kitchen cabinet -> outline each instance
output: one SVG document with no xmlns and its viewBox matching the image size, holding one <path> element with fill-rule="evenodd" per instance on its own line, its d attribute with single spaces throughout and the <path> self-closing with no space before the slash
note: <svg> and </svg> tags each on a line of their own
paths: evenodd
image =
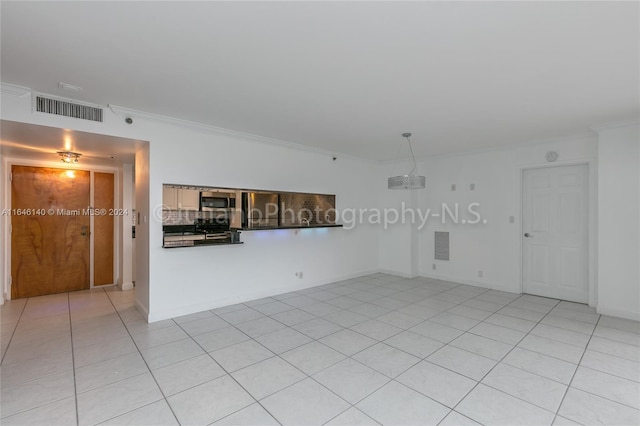
<svg viewBox="0 0 640 426">
<path fill-rule="evenodd" d="M 183 189 L 165 185 L 163 185 L 163 210 L 176 210 L 199 211 L 199 205 L 200 191 L 192 189 Z"/>
<path fill-rule="evenodd" d="M 188 189 L 177 189 L 177 208 L 180 210 L 198 211 L 199 209 L 200 191 L 196 190 Z"/>
<path fill-rule="evenodd" d="M 163 185 L 163 194 L 162 198 L 163 210 L 178 210 L 178 199 L 177 197 L 178 189 L 167 185 Z"/>
</svg>

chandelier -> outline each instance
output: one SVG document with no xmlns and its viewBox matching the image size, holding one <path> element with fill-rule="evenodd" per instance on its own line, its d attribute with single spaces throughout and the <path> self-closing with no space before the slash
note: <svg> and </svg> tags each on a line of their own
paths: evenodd
<svg viewBox="0 0 640 426">
<path fill-rule="evenodd" d="M 425 176 L 414 175 L 416 164 L 415 158 L 412 147 L 410 138 L 412 134 L 410 133 L 403 133 L 402 137 L 406 138 L 408 143 L 412 159 L 413 167 L 407 174 L 398 176 L 388 177 L 388 189 L 410 189 L 408 190 L 417 189 L 424 189 L 426 185 L 426 180 Z"/>
</svg>

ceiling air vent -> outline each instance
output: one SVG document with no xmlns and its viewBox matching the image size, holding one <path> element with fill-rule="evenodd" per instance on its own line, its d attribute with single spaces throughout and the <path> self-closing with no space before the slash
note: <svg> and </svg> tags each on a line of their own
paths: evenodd
<svg viewBox="0 0 640 426">
<path fill-rule="evenodd" d="M 35 110 L 39 112 L 75 118 L 99 122 L 103 122 L 103 112 L 102 108 L 84 105 L 67 101 L 50 98 L 39 95 L 35 97 Z"/>
</svg>

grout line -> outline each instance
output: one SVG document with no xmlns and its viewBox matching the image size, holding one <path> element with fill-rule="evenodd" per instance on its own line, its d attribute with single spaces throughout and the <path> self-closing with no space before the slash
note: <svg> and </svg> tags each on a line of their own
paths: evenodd
<svg viewBox="0 0 640 426">
<path fill-rule="evenodd" d="M 204 351 L 215 364 L 219 366 L 224 373 L 228 376 L 242 389 L 274 419 L 278 424 L 283 425 L 272 413 L 268 411 L 266 407 L 245 388 L 228 370 L 213 357 L 211 353 L 206 351 L 191 335 L 184 330 L 180 324 L 176 325 L 187 334 L 194 342 L 199 347 Z M 234 414 L 248 407 L 253 404 L 249 404 L 219 419 L 213 420 L 215 422 Z M 244 367 L 245 368 L 278 356 L 276 353 L 275 355 Z M 273 353 L 273 352 L 259 342 L 247 335 L 251 339 L 258 344 Z M 203 384 L 202 383 L 177 393 L 178 394 Z M 204 383 L 207 383 L 225 376 L 222 376 L 208 381 Z M 246 335 L 241 329 L 240 331 Z M 299 381 L 305 380 L 303 378 Z M 293 384 L 300 382 L 298 381 Z M 242 370 L 240 369 L 235 371 Z M 230 345 L 229 347 L 234 345 Z"/>
<path fill-rule="evenodd" d="M 350 359 L 356 362 L 365 366 L 366 367 L 371 369 L 371 367 L 367 366 L 366 365 L 361 363 L 357 360 L 353 358 L 353 356 L 367 349 L 380 343 L 384 343 L 384 340 L 380 340 L 372 339 L 376 342 L 368 346 L 353 354 L 349 355 L 342 353 L 340 354 L 347 357 L 346 358 L 342 360 L 336 362 L 330 365 L 315 373 L 313 374 L 315 375 L 321 372 L 330 368 L 336 364 L 343 361 Z M 365 399 L 380 389 L 393 381 L 395 381 L 395 378 L 391 378 L 379 372 L 378 373 L 384 376 L 388 380 L 380 386 L 375 389 L 374 389 L 366 395 L 364 396 L 356 402 L 356 404 L 351 404 L 350 402 L 345 400 L 349 405 L 354 408 L 357 403 Z M 327 387 L 321 383 L 316 380 L 312 375 L 307 375 L 307 378 L 309 378 L 314 381 L 321 386 L 340 398 L 340 399 L 344 400 L 340 395 L 336 394 L 333 390 Z M 303 379 L 299 381 L 288 386 L 273 393 L 274 394 L 288 388 L 288 387 L 292 386 L 297 383 L 306 379 Z M 351 329 L 346 327 L 343 327 L 343 329 L 331 334 L 335 334 L 346 329 L 348 329 L 353 332 L 357 333 L 357 331 Z M 336 349 L 334 349 L 320 341 L 312 338 L 314 342 L 315 341 L 328 347 L 334 350 Z M 387 337 L 390 338 L 405 331 L 407 331 L 403 329 L 400 329 L 402 330 L 392 336 Z M 437 294 L 447 291 L 459 286 L 455 286 L 450 289 L 444 290 L 443 291 L 438 293 L 434 293 L 434 295 Z M 415 364 L 410 365 L 407 369 L 403 371 L 403 373 L 413 367 Z M 378 317 L 373 317 L 375 318 L 369 318 L 366 320 L 362 322 L 365 322 L 376 318 Z M 463 303 L 468 300 L 472 299 L 473 298 L 469 298 L 464 301 L 459 303 L 459 304 Z M 484 294 L 486 292 L 483 292 L 476 295 Z M 285 324 L 284 325 L 291 328 L 294 328 Z M 408 354 L 407 352 L 397 349 L 399 350 Z M 426 398 L 433 399 L 431 398 L 430 398 L 425 395 Z M 426 320 L 419 322 L 421 323 L 426 321 Z M 364 336 L 371 339 L 370 337 L 363 335 Z M 343 411 L 343 412 L 349 409 L 350 407 Z M 390 310 L 391 313 L 395 310 Z M 343 413 L 342 412 L 337 414 L 339 415 Z M 323 319 L 325 319 L 322 317 L 317 317 Z M 305 371 L 302 373 L 306 375 Z M 286 359 L 283 361 L 288 362 Z M 377 370 L 373 369 L 371 370 L 375 371 Z M 322 338 L 326 337 L 328 336 L 324 336 Z M 348 309 L 344 309 L 342 310 L 346 310 Z M 336 352 L 340 353 L 339 351 Z M 414 356 L 410 354 L 409 354 L 409 355 Z M 278 356 L 279 358 L 279 355 L 275 355 Z M 292 367 L 296 368 L 295 366 Z M 382 296 L 385 297 L 387 296 Z M 364 302 L 367 303 L 369 302 Z M 458 305 L 453 305 L 456 306 Z M 393 348 L 396 349 L 398 348 Z"/>
<path fill-rule="evenodd" d="M 481 382 L 501 363 L 518 345 L 523 340 L 530 334 L 528 332 L 499 360 L 496 363 L 491 369 L 480 378 L 477 382 L 458 402 L 451 410 L 455 410 L 481 383 L 486 386 L 489 386 Z M 501 392 L 512 397 L 520 400 L 537 407 L 536 405 L 501 390 L 497 389 L 496 390 Z M 538 325 L 548 314 L 548 313 L 540 319 L 537 323 Z M 520 299 L 523 295 L 511 302 L 512 303 Z M 555 307 L 559 302 L 558 300 L 554 306 Z M 551 413 L 551 412 L 545 409 L 544 410 Z M 496 388 L 490 387 L 494 390 Z"/>
<path fill-rule="evenodd" d="M 172 407 L 168 402 L 167 398 L 152 372 L 138 345 L 127 327 L 120 313 L 113 302 L 108 293 L 105 289 L 102 289 L 107 299 L 110 303 L 115 312 L 132 341 L 132 342 L 138 351 L 138 354 L 141 358 L 145 364 L 149 373 L 153 379 L 165 402 L 169 408 L 177 422 L 180 423 Z M 137 410 L 143 407 L 141 406 L 127 412 L 119 414 L 109 419 L 104 420 L 101 422 L 105 422 L 109 420 L 117 417 Z M 144 405 L 147 406 L 158 401 L 154 401 L 149 404 Z M 146 373 L 142 373 L 138 376 L 145 374 Z"/>
<path fill-rule="evenodd" d="M 462 295 L 454 293 L 450 293 L 465 299 L 444 311 L 440 312 L 436 315 L 432 317 L 425 319 L 415 317 L 416 319 L 420 319 L 419 325 L 427 321 L 436 322 L 431 320 L 436 316 L 448 312 L 456 307 L 461 306 L 466 306 L 472 309 L 480 310 L 485 312 L 490 315 L 479 321 L 477 318 L 472 318 L 466 317 L 463 313 L 462 316 L 479 322 L 468 330 L 456 330 L 462 332 L 457 338 L 468 333 L 473 335 L 477 335 L 471 331 L 471 330 L 478 325 L 484 323 L 490 324 L 499 327 L 503 327 L 506 329 L 525 334 L 516 344 L 507 343 L 488 337 L 480 335 L 479 336 L 485 339 L 492 340 L 503 344 L 512 345 L 512 348 L 499 360 L 497 361 L 493 359 L 485 357 L 483 355 L 461 348 L 457 348 L 457 349 L 485 358 L 489 359 L 496 363 L 493 367 L 478 380 L 471 378 L 473 380 L 477 382 L 463 397 L 449 412 L 443 419 L 447 417 L 478 385 L 499 365 L 503 363 L 504 359 L 512 352 L 523 339 L 530 335 L 536 335 L 530 333 L 535 327 L 527 332 L 523 332 L 522 330 L 513 329 L 497 324 L 493 324 L 485 320 L 496 314 L 506 315 L 499 312 L 503 308 L 511 305 L 517 301 L 522 299 L 525 295 L 520 295 L 514 299 L 510 301 L 507 305 L 502 306 L 498 311 L 490 311 L 483 309 L 470 306 L 464 304 L 472 300 L 474 300 L 478 297 L 487 294 L 491 292 L 491 290 L 487 289 L 480 293 L 475 294 L 469 298 L 467 295 Z M 319 340 L 328 336 L 345 330 L 349 330 L 356 333 L 361 334 L 350 328 L 356 326 L 361 323 L 352 325 L 351 327 L 345 327 L 341 325 L 325 319 L 325 316 L 321 316 L 314 314 L 310 313 L 306 311 L 300 307 L 293 306 L 286 303 L 287 299 L 281 300 L 275 299 L 265 303 L 279 302 L 292 307 L 291 311 L 292 310 L 296 309 L 309 314 L 315 318 L 312 319 L 320 319 L 324 321 L 327 321 L 340 327 L 339 331 L 332 333 L 326 336 L 323 336 L 318 339 L 312 337 L 298 331 L 295 326 L 302 323 L 291 325 L 285 324 L 275 318 L 271 315 L 268 315 L 261 312 L 253 307 L 242 304 L 244 308 L 251 309 L 254 311 L 258 312 L 263 316 L 260 318 L 269 318 L 282 324 L 286 327 L 264 334 L 265 335 L 282 330 L 286 330 L 288 328 L 304 335 L 311 339 L 310 341 L 289 349 L 281 354 L 277 354 L 277 353 L 273 356 L 266 359 L 271 359 L 277 357 L 298 370 L 296 366 L 290 363 L 285 359 L 281 355 L 285 353 L 296 349 L 313 342 L 317 342 L 321 344 L 330 348 L 335 351 L 334 349 Z M 358 408 L 354 406 L 362 400 L 368 398 L 372 394 L 376 392 L 381 388 L 387 385 L 393 381 L 397 383 L 396 378 L 403 374 L 412 368 L 419 363 L 423 361 L 430 362 L 427 358 L 439 351 L 445 347 L 450 346 L 450 343 L 456 339 L 452 339 L 449 343 L 444 343 L 436 341 L 440 346 L 439 348 L 427 355 L 423 358 L 419 357 L 415 357 L 421 360 L 407 367 L 404 371 L 394 377 L 389 379 L 389 377 L 383 374 L 388 380 L 383 384 L 366 395 L 357 402 L 353 404 L 347 401 L 348 407 L 343 411 L 339 413 L 332 418 L 336 418 L 346 411 L 353 407 Z M 410 355 L 414 357 L 416 356 L 401 349 L 395 347 L 386 343 L 387 340 L 399 334 L 406 332 L 411 332 L 410 330 L 413 326 L 408 328 L 398 327 L 401 330 L 399 332 L 382 340 L 375 339 L 365 335 L 364 336 L 373 340 L 374 340 L 374 344 L 370 345 L 351 355 L 342 354 L 345 358 L 330 365 L 319 371 L 323 371 L 330 368 L 336 364 L 341 362 L 345 360 L 352 360 L 359 363 L 361 362 L 353 358 L 356 355 L 372 347 L 381 343 L 391 346 L 396 350 Z M 180 329 L 186 333 L 186 336 L 196 343 L 204 352 L 206 354 L 218 365 L 220 365 L 221 369 L 228 375 L 245 391 L 252 396 L 232 375 L 213 358 L 212 354 L 204 349 L 195 339 L 198 335 L 218 330 L 220 329 L 209 330 L 192 336 L 191 334 L 187 333 L 181 324 L 177 324 L 175 320 L 171 319 L 172 323 L 177 325 Z M 583 348 L 582 356 L 578 362 L 572 376 L 571 381 L 569 385 L 562 384 L 566 387 L 565 392 L 558 408 L 554 414 L 554 421 L 559 416 L 558 412 L 561 407 L 565 397 L 576 375 L 578 369 L 586 352 L 589 343 L 594 335 L 596 329 L 600 320 L 601 316 L 598 316 L 598 320 L 596 322 L 589 338 L 589 342 L 587 342 L 587 346 Z M 407 303 L 399 299 L 395 299 L 391 296 L 393 295 L 410 291 L 414 289 L 422 288 L 425 284 L 429 284 L 429 282 L 424 282 L 419 285 L 410 287 L 410 288 L 404 290 L 400 290 L 392 289 L 395 291 L 393 293 L 385 295 L 380 295 L 376 294 L 378 297 L 369 301 L 361 301 L 357 299 L 351 298 L 363 303 L 353 306 L 359 306 L 370 303 L 373 301 L 382 299 L 387 298 L 401 301 Z M 342 400 L 345 400 L 338 395 L 332 390 L 328 388 L 321 383 L 318 382 L 315 378 L 303 371 L 301 372 L 305 377 L 297 381 L 260 399 L 263 399 L 282 391 L 296 384 L 309 378 L 330 392 L 338 397 Z M 134 339 L 132 335 L 110 296 L 108 292 L 104 288 L 103 291 L 107 297 L 113 309 L 120 319 L 121 322 L 124 326 L 129 336 L 132 340 L 140 357 L 142 355 L 141 351 Z M 249 321 L 244 321 L 238 324 L 232 324 L 227 321 L 219 315 L 211 310 L 210 311 L 215 317 L 219 318 L 229 325 L 222 328 L 228 328 L 232 327 L 236 330 L 248 337 L 248 341 L 252 341 L 262 346 L 264 346 L 256 339 L 261 337 L 254 338 L 248 335 L 240 329 L 237 326 Z M 427 296 L 415 296 L 421 300 L 425 300 L 433 298 L 433 297 L 450 291 L 462 286 L 461 284 L 433 293 Z M 155 382 L 164 398 L 165 401 L 171 410 L 173 415 L 177 420 L 177 417 L 170 404 L 169 405 L 166 396 L 160 387 L 153 373 L 142 356 L 143 362 L 144 361 L 148 371 L 150 372 Z M 560 300 L 552 299 L 556 301 L 553 306 L 539 321 L 535 322 L 536 326 L 542 323 L 542 321 L 554 311 L 559 306 Z M 389 311 L 384 314 L 371 317 L 367 316 L 367 318 L 362 322 L 365 322 L 373 320 L 380 321 L 378 318 L 392 312 L 401 312 L 397 309 L 392 309 L 381 306 Z M 327 302 L 334 299 L 321 300 L 317 299 L 310 296 L 306 293 L 300 294 L 296 292 L 292 292 L 299 296 L 302 296 L 314 299 L 314 303 L 324 303 L 332 306 L 337 306 Z M 12 333 L 11 338 L 13 339 L 14 336 L 23 314 L 25 312 L 28 301 L 23 305 L 17 324 Z M 496 389 L 489 385 L 483 383 L 484 385 L 517 399 L 519 399 L 527 403 L 538 407 L 537 405 L 510 394 L 506 392 L 499 389 Z M 73 323 L 71 320 L 71 312 L 70 297 L 68 292 L 67 295 L 67 300 L 69 319 L 70 323 L 70 327 L 73 328 Z M 381 284 L 377 283 L 372 283 L 374 288 L 381 288 L 383 287 L 392 290 L 391 288 L 384 286 L 392 283 Z M 75 389 L 76 409 L 76 418 L 77 424 L 79 421 L 78 413 L 77 394 L 77 388 Z M 253 398 L 256 402 L 258 404 L 277 421 L 280 422 L 255 398 Z M 352 307 L 350 308 L 342 308 L 338 306 L 337 307 L 341 309 L 335 312 L 342 312 L 346 311 L 351 312 Z M 574 332 L 576 332 L 572 330 L 563 328 L 552 325 L 546 324 L 547 325 L 563 330 Z M 74 381 L 74 388 L 76 387 L 75 376 L 75 359 L 73 359 Z M 227 415 L 222 418 L 225 418 L 246 408 L 245 406 L 234 412 Z M 129 411 L 130 412 L 137 410 L 145 406 L 146 406 L 154 403 L 158 401 L 154 401 L 154 402 L 138 407 L 133 410 Z M 518 367 L 511 366 L 511 367 L 519 369 L 528 373 L 540 376 L 535 373 L 529 372 Z M 349 295 L 344 295 L 335 293 L 333 294 L 337 294 L 336 298 L 341 297 L 345 297 L 350 298 Z M 453 370 L 451 370 L 445 367 L 439 366 L 440 367 L 461 375 L 464 376 L 464 375 Z M 5 357 L 11 343 L 11 339 L 7 347 L 7 351 L 3 354 L 3 358 Z M 318 291 L 326 291 L 331 292 L 331 289 L 322 288 Z M 187 389 L 181 391 L 177 393 L 183 392 L 194 387 L 202 385 L 203 384 L 199 384 Z M 518 306 L 510 306 L 513 308 L 522 309 L 526 310 L 526 308 L 522 308 Z M 358 289 L 357 292 L 366 291 L 371 291 L 366 289 Z M 429 397 L 428 396 L 416 391 L 418 393 L 432 400 L 434 399 Z M 158 347 L 174 342 L 168 342 L 161 345 L 155 346 Z M 264 361 L 266 360 L 262 360 L 255 363 L 251 364 L 251 366 Z M 72 339 L 72 356 L 74 356 L 73 351 L 73 336 Z M 549 355 L 541 354 L 551 358 L 558 359 Z M 575 364 L 574 363 L 564 360 L 561 361 L 566 362 L 571 364 Z M 532 351 L 528 349 L 525 350 L 537 353 L 542 354 L 536 351 Z M 385 322 L 385 324 L 395 327 L 393 324 L 389 324 Z M 127 413 L 122 413 L 114 417 L 117 417 Z M 437 324 L 449 327 L 445 324 L 444 324 L 437 323 Z M 556 342 L 560 341 L 553 339 L 549 340 Z M 427 336 L 422 336 L 429 339 L 434 340 Z M 224 347 L 229 347 L 235 344 L 231 344 Z M 454 303 L 452 302 L 442 301 L 445 303 Z M 275 313 L 273 315 L 277 315 L 283 312 Z M 543 338 L 550 339 L 543 336 L 538 336 Z M 604 399 L 609 399 L 596 395 L 597 396 Z M 546 411 L 550 411 L 541 407 L 539 407 Z M 452 314 L 461 315 L 456 313 L 450 312 Z M 366 368 L 372 368 L 370 367 L 365 364 Z M 523 319 L 518 317 L 512 317 L 518 319 Z M 532 303 L 537 303 L 534 301 L 529 301 Z M 526 321 L 534 322 L 535 321 L 527 320 Z M 190 357 L 186 359 L 191 359 L 194 357 Z M 172 365 L 176 363 L 172 363 L 167 365 Z M 439 404 L 443 404 L 437 401 L 435 401 Z M 423 308 L 428 309 L 425 305 Z M 402 282 L 399 280 L 394 282 Z M 409 314 L 403 314 L 406 315 L 413 316 Z M 216 350 L 223 349 L 224 348 L 219 348 Z M 272 352 L 268 347 L 267 349 L 271 352 Z M 181 362 L 185 360 L 183 360 L 175 362 Z M 250 366 L 246 366 L 242 368 L 246 368 Z M 614 356 L 616 355 L 606 354 L 609 355 Z M 554 380 L 552 379 L 546 378 L 549 380 Z M 437 298 L 432 300 L 438 300 Z M 257 305 L 258 308 L 261 305 Z M 340 353 L 340 351 L 336 351 L 336 352 Z M 592 393 L 584 391 L 590 394 Z M 613 402 L 621 403 L 617 401 Z M 465 416 L 457 412 L 460 415 Z M 364 414 L 370 417 L 366 413 Z M 530 311 L 533 312 L 538 312 L 536 311 Z M 494 303 L 490 302 L 486 301 L 489 303 Z M 507 315 L 509 317 L 513 316 Z M 314 375 L 318 373 L 317 371 Z M 610 374 L 605 372 L 604 372 L 606 374 Z M 217 378 L 212 380 L 219 379 Z M 438 364 L 432 363 L 436 365 Z M 217 419 L 217 421 L 221 419 Z M 301 322 L 304 323 L 305 321 Z M 372 420 L 376 421 L 375 419 Z M 618 357 L 624 359 L 624 358 Z"/>
<path fill-rule="evenodd" d="M 638 360 L 633 360 L 614 354 L 606 352 L 603 352 L 599 350 L 595 349 L 588 349 L 591 350 L 591 351 L 606 355 L 630 362 L 640 363 L 640 361 Z M 610 339 L 605 338 L 600 336 L 591 336 L 600 339 L 606 340 L 610 342 L 629 346 L 632 346 L 640 349 L 640 346 L 638 346 Z"/>
<path fill-rule="evenodd" d="M 48 377 L 65 374 L 71 372 L 74 376 L 74 393 L 73 397 L 75 398 L 75 373 L 72 368 L 71 370 L 66 370 L 55 373 L 46 373 L 43 375 L 12 385 L 12 386 L 19 386 Z M 6 418 L 25 413 L 39 408 L 58 403 L 68 398 L 72 398 L 70 396 L 65 397 L 52 400 L 45 403 L 40 403 L 27 409 L 15 412 Z M 13 333 L 17 330 L 18 325 L 22 319 L 22 316 L 26 309 L 27 303 L 33 298 L 29 296 L 26 300 L 22 308 L 19 318 Z M 69 301 L 69 297 L 68 292 L 64 293 L 56 294 L 58 296 L 64 295 L 67 299 L 67 314 L 70 322 Z M 77 401 L 75 399 L 76 424 L 78 422 Z M 34 319 L 34 321 L 47 318 L 47 314 L 43 317 Z M 72 353 L 72 365 L 73 367 L 73 346 L 71 346 Z M 30 360 L 36 360 L 43 357 L 39 356 Z M 69 336 L 71 332 L 71 328 L 69 328 Z M 64 313 L 56 314 L 57 315 L 64 315 Z M 70 338 L 71 345 L 73 344 Z"/>
<path fill-rule="evenodd" d="M 349 410 L 353 408 L 354 409 L 361 413 L 369 419 L 375 424 L 378 425 L 383 426 L 381 423 L 374 419 L 366 413 L 364 412 L 354 405 L 352 405 L 340 412 L 322 424 L 326 425 L 343 414 L 345 413 Z"/>
<path fill-rule="evenodd" d="M 640 409 L 620 401 L 617 401 L 605 396 L 599 395 L 590 391 L 584 390 L 580 388 L 575 387 L 572 389 L 578 390 L 578 391 L 592 395 L 602 399 L 610 401 L 623 406 L 627 407 L 636 411 L 640 411 Z M 581 365 L 577 366 L 585 369 L 594 371 L 617 378 L 637 384 L 639 383 L 632 380 L 622 377 L 616 376 L 609 373 L 599 371 L 589 367 Z"/>
<path fill-rule="evenodd" d="M 593 366 L 581 365 L 584 369 L 585 368 L 602 373 L 615 377 L 640 384 L 640 378 L 636 375 L 635 379 L 623 376 L 616 373 L 611 372 L 600 369 L 600 367 Z M 640 363 L 635 361 L 628 360 L 623 358 L 617 358 L 626 361 L 637 364 L 638 370 L 640 373 Z M 591 349 L 586 350 L 590 351 L 609 356 L 609 354 L 605 354 L 600 352 L 595 351 Z M 587 351 L 585 351 L 585 356 L 586 354 Z"/>
<path fill-rule="evenodd" d="M 557 410 L 554 417 L 553 421 L 554 423 L 563 404 L 567 394 L 571 386 L 586 352 L 588 346 L 594 333 L 598 323 L 599 323 L 601 316 L 599 316 L 593 331 L 581 356 L 577 366 L 566 388 Z"/>
<path fill-rule="evenodd" d="M 343 400 L 348 404 L 351 406 L 348 409 L 355 406 L 355 404 L 351 404 L 350 402 L 345 400 L 339 395 L 335 393 L 332 389 L 328 388 L 321 383 L 316 380 L 312 375 L 309 375 L 305 372 L 300 370 L 294 365 L 290 363 L 285 359 L 280 356 L 280 354 L 275 354 L 275 356 L 279 358 L 299 371 L 306 376 L 306 377 L 287 386 L 271 394 L 266 396 L 262 399 L 266 398 L 269 396 L 282 391 L 308 378 L 312 380 L 335 395 L 339 398 Z M 359 362 L 348 355 L 341 353 L 338 351 L 336 351 L 347 358 L 344 359 L 336 362 L 330 365 L 315 373 L 314 374 L 314 375 L 331 367 L 338 363 L 348 359 L 352 359 L 355 362 Z M 224 371 L 235 380 L 238 385 L 242 387 L 250 396 L 252 394 L 247 390 L 239 383 L 235 379 L 226 369 L 219 364 L 218 363 L 223 370 Z M 359 401 L 367 397 L 371 394 L 378 390 L 380 388 L 394 380 L 391 378 L 383 384 L 378 388 L 374 389 L 373 391 L 362 398 Z M 276 319 L 275 319 L 268 315 L 264 315 L 284 325 L 285 327 L 290 328 L 298 332 L 293 326 L 290 326 L 286 324 L 282 323 Z M 306 336 L 312 339 L 312 342 L 314 341 L 324 345 L 335 351 L 336 350 L 335 349 L 321 342 L 317 339 L 312 338 L 311 336 Z M 356 352 L 356 354 L 363 351 L 370 347 L 382 342 L 383 341 L 375 341 L 377 342 L 373 344 L 366 347 L 368 348 L 364 348 L 360 351 Z M 260 402 L 256 400 L 256 402 L 262 406 L 265 410 L 275 418 Z M 349 328 L 340 326 L 338 323 L 337 325 L 341 327 L 343 329 L 329 335 L 334 334 Z M 261 343 L 256 340 L 257 339 L 247 335 L 249 338 L 259 344 Z M 305 345 L 305 344 L 312 343 L 308 342 L 291 349 L 289 350 L 293 350 Z M 216 360 L 213 357 L 210 353 L 205 351 L 214 361 Z M 242 368 L 246 368 L 252 365 L 253 365 L 266 360 L 263 360 Z M 316 318 L 324 319 L 322 317 L 316 316 Z M 364 321 L 367 321 L 375 318 L 368 318 L 368 319 Z M 248 306 L 246 307 L 255 310 L 252 307 Z M 204 350 L 199 344 L 197 341 L 196 343 Z M 229 324 L 234 327 L 237 329 L 233 324 Z M 244 333 L 246 335 L 243 331 L 239 329 L 239 331 Z M 356 331 L 351 330 L 352 332 L 356 332 L 357 333 Z M 369 368 L 371 367 L 369 367 L 365 365 L 365 367 Z M 270 359 L 274 357 L 271 357 L 267 359 Z M 386 375 L 385 378 L 389 378 Z M 405 331 L 403 330 L 398 333 Z M 328 336 L 324 336 L 322 338 L 326 337 Z M 266 349 L 270 351 L 267 347 Z M 305 297 L 309 297 L 307 296 L 305 295 Z M 220 318 L 223 319 L 224 321 L 224 318 Z M 188 333 L 187 334 L 191 337 Z M 340 412 L 338 415 L 341 414 Z M 180 326 L 179 323 L 178 326 Z M 230 415 L 234 413 L 229 414 Z M 319 302 L 321 301 L 316 301 Z M 366 303 L 368 302 L 363 302 Z M 291 306 L 293 305 L 288 305 Z M 295 308 L 298 309 L 300 308 Z M 341 309 L 344 310 L 346 309 Z M 277 331 L 279 330 L 274 330 Z M 300 333 L 303 334 L 305 333 Z M 369 336 L 364 336 L 367 337 Z M 371 339 L 374 340 L 376 339 Z"/>
<path fill-rule="evenodd" d="M 17 320 L 16 321 L 15 326 L 12 331 L 9 341 L 0 361 L 0 365 L 2 365 L 9 349 L 16 331 L 19 324 L 26 309 L 27 304 L 30 299 L 31 298 L 27 298 L 27 299 L 23 305 Z"/>
<path fill-rule="evenodd" d="M 80 425 L 79 418 L 78 398 L 77 385 L 76 371 L 75 362 L 75 354 L 73 342 L 73 326 L 71 316 L 71 310 L 70 295 L 71 294 L 67 293 L 67 302 L 69 322 L 70 343 L 71 347 L 72 363 L 72 367 L 74 387 L 74 400 L 75 404 L 76 424 L 78 426 Z"/>
</svg>

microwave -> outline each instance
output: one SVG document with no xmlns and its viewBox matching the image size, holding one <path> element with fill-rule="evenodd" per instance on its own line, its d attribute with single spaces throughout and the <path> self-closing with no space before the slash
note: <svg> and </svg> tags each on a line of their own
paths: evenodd
<svg viewBox="0 0 640 426">
<path fill-rule="evenodd" d="M 207 211 L 226 210 L 235 208 L 235 194 L 224 193 L 216 192 L 200 192 L 200 211 Z"/>
</svg>

